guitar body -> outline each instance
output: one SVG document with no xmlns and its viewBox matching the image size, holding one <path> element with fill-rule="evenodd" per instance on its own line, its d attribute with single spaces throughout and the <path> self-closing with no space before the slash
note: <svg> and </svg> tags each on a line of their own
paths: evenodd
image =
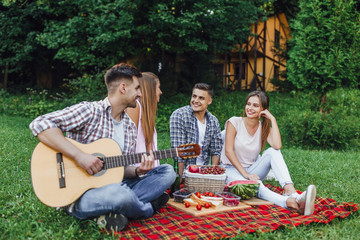
<svg viewBox="0 0 360 240">
<path fill-rule="evenodd" d="M 49 206 L 54 207 L 61 207 L 69 205 L 78 199 L 83 193 L 92 188 L 98 188 L 113 183 L 119 183 L 122 181 L 124 173 L 124 167 L 119 167 L 103 170 L 95 175 L 90 175 L 82 168 L 77 165 L 76 162 L 62 155 L 63 166 L 62 167 L 58 164 L 57 157 L 57 151 L 40 142 L 36 147 L 33 152 L 31 160 L 31 175 L 34 191 L 40 201 Z M 70 139 L 68 139 L 73 144 L 84 152 L 97 156 L 108 156 L 121 155 L 121 150 L 119 146 L 114 140 L 107 138 L 103 138 L 88 144 L 82 144 Z M 62 177 L 63 185 L 59 182 Z"/>
</svg>

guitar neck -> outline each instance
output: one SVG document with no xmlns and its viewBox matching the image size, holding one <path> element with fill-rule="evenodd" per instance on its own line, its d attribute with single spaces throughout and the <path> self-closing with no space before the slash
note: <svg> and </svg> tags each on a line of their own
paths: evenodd
<svg viewBox="0 0 360 240">
<path fill-rule="evenodd" d="M 124 155 L 114 156 L 104 157 L 102 158 L 104 162 L 105 163 L 103 168 L 106 169 L 114 168 L 124 166 L 136 164 L 141 162 L 141 156 L 145 153 L 135 153 L 137 154 Z M 155 151 L 153 153 L 155 159 L 164 159 L 178 156 L 176 147 L 171 149 L 167 149 L 163 150 Z"/>
</svg>

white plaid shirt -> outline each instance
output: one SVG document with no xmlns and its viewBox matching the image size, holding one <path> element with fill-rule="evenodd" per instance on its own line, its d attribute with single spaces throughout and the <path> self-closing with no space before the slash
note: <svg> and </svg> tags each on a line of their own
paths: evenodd
<svg viewBox="0 0 360 240">
<path fill-rule="evenodd" d="M 199 132 L 197 123 L 197 119 L 194 114 L 194 112 L 189 105 L 178 109 L 173 112 L 170 118 L 170 130 L 171 144 L 173 148 L 175 148 L 182 144 L 191 143 L 199 143 Z M 203 143 L 202 144 L 201 154 L 198 157 L 205 165 L 209 163 L 209 157 L 215 155 L 220 158 L 223 143 L 222 142 L 220 125 L 217 118 L 208 111 L 206 113 L 206 129 Z M 196 158 L 188 159 L 186 161 L 181 158 L 177 157 L 173 160 L 180 162 L 186 162 L 185 167 L 190 164 L 196 164 Z"/>
<path fill-rule="evenodd" d="M 66 108 L 37 117 L 29 126 L 34 136 L 36 136 L 41 132 L 47 129 L 54 128 L 58 128 L 65 132 L 67 137 L 84 144 L 90 143 L 101 138 L 109 138 L 113 139 L 114 131 L 113 121 L 111 115 L 111 106 L 107 97 L 103 100 L 94 102 L 82 102 Z M 135 153 L 137 130 L 136 125 L 124 111 L 121 116 L 121 118 L 124 122 L 124 148 L 121 153 L 125 155 Z"/>
</svg>

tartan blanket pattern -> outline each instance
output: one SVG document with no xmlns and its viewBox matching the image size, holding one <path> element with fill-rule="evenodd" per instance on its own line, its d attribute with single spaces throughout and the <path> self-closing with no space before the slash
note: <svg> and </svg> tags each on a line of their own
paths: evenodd
<svg viewBox="0 0 360 240">
<path fill-rule="evenodd" d="M 296 211 L 290 210 L 274 205 L 265 205 L 253 206 L 252 208 L 198 217 L 192 216 L 168 206 L 158 213 L 147 219 L 130 221 L 124 230 L 115 234 L 121 239 L 212 239 L 229 238 L 234 237 L 238 234 L 257 232 L 264 232 L 273 231 L 281 227 L 293 228 L 302 224 L 307 225 L 313 222 L 326 224 L 337 218 L 345 218 L 353 212 L 357 212 L 359 208 L 358 204 L 352 203 L 336 203 L 333 199 L 327 198 L 317 197 L 315 203 L 315 211 L 313 215 L 307 216 L 300 215 Z M 270 189 L 281 194 L 284 190 L 279 187 L 266 184 Z"/>
</svg>

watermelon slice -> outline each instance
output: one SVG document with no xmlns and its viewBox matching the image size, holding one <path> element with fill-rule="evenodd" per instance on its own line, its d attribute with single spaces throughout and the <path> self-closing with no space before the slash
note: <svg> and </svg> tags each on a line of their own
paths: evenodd
<svg viewBox="0 0 360 240">
<path fill-rule="evenodd" d="M 260 182 L 255 180 L 234 180 L 236 181 L 232 181 L 228 184 L 228 188 L 230 192 L 235 194 L 241 197 L 241 199 L 246 200 L 251 198 L 255 196 L 258 191 L 259 185 L 260 187 Z"/>
</svg>

